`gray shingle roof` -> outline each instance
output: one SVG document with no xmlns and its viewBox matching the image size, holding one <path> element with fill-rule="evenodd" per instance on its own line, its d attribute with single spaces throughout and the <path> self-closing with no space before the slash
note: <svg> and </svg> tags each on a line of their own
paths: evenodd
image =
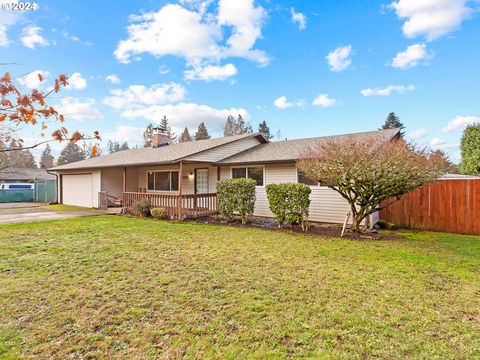
<svg viewBox="0 0 480 360">
<path fill-rule="evenodd" d="M 331 140 L 340 140 L 354 137 L 356 138 L 363 139 L 383 137 L 387 142 L 399 134 L 400 129 L 389 129 L 383 130 L 350 134 L 308 138 L 278 141 L 258 145 L 250 149 L 244 151 L 240 153 L 224 159 L 218 162 L 218 164 L 231 164 L 254 163 L 282 162 L 295 161 L 305 152 L 320 145 L 325 142 Z"/>
<path fill-rule="evenodd" d="M 45 169 L 23 168 L 9 167 L 4 169 L 0 170 L 0 180 L 7 180 L 11 181 L 15 180 L 20 181 L 46 180 L 55 180 L 57 176 L 50 174 L 49 175 Z"/>
<path fill-rule="evenodd" d="M 188 142 L 174 144 L 157 148 L 147 148 L 127 150 L 121 151 L 106 155 L 55 167 L 50 170 L 88 169 L 97 168 L 140 165 L 163 164 L 170 164 L 189 156 L 195 154 L 223 145 L 248 137 L 264 137 L 256 132 L 255 134 L 249 134 Z"/>
</svg>

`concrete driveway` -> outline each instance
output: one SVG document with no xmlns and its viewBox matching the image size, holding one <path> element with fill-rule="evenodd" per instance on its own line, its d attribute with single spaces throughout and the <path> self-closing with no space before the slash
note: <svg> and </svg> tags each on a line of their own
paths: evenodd
<svg viewBox="0 0 480 360">
<path fill-rule="evenodd" d="M 7 224 L 42 221 L 48 220 L 72 218 L 77 217 L 103 215 L 108 214 L 108 212 L 85 208 L 75 207 L 65 207 L 57 205 L 50 206 L 45 204 L 31 203 L 0 203 L 0 224 Z"/>
</svg>

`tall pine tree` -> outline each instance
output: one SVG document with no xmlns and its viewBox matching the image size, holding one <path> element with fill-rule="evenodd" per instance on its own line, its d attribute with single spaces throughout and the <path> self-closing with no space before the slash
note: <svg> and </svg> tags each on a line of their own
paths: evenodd
<svg viewBox="0 0 480 360">
<path fill-rule="evenodd" d="M 398 128 L 401 130 L 405 129 L 405 125 L 401 122 L 399 117 L 393 112 L 392 112 L 390 113 L 389 113 L 386 119 L 384 125 L 379 129 L 391 129 Z M 404 136 L 405 132 L 402 131 L 401 134 L 402 138 Z"/>
<path fill-rule="evenodd" d="M 107 146 L 110 154 L 111 153 L 130 149 L 127 142 L 125 142 L 121 144 L 119 142 L 115 141 L 112 142 L 110 139 L 107 144 Z"/>
<path fill-rule="evenodd" d="M 258 132 L 259 132 L 264 135 L 265 138 L 269 140 L 270 140 L 275 137 L 274 136 L 271 132 L 271 131 L 265 120 L 259 124 L 258 128 Z"/>
<path fill-rule="evenodd" d="M 85 153 L 78 144 L 69 142 L 61 152 L 57 162 L 58 165 L 63 165 L 78 161 L 83 160 L 85 159 L 87 155 Z"/>
<path fill-rule="evenodd" d="M 7 156 L 6 161 L 8 166 L 12 167 L 27 168 L 38 168 L 32 153 L 28 150 L 16 150 L 7 152 Z M 9 144 L 8 149 L 17 149 L 20 147 L 14 139 Z"/>
<path fill-rule="evenodd" d="M 152 147 L 153 135 L 153 124 L 151 123 L 149 123 L 146 127 L 145 131 L 143 132 L 144 146 L 145 147 Z"/>
<path fill-rule="evenodd" d="M 195 135 L 195 140 L 203 140 L 210 139 L 211 137 L 206 126 L 205 126 L 204 122 L 201 122 L 199 125 Z"/>
<path fill-rule="evenodd" d="M 187 127 L 185 127 L 184 131 L 182 133 L 179 138 L 179 143 L 188 142 L 192 141 L 192 138 Z"/>
<path fill-rule="evenodd" d="M 160 127 L 166 130 L 166 133 L 169 139 L 169 143 L 173 143 L 176 139 L 177 136 L 176 135 L 172 130 L 171 126 L 169 125 L 169 121 L 165 115 L 164 115 L 160 122 Z"/>
<path fill-rule="evenodd" d="M 51 153 L 51 149 L 49 145 L 48 143 L 42 153 L 40 160 L 40 167 L 44 169 L 48 169 L 53 167 L 55 163 L 55 159 L 53 155 Z"/>
<path fill-rule="evenodd" d="M 223 129 L 223 133 L 224 137 L 231 136 L 235 135 L 234 128 L 235 118 L 231 115 L 230 114 L 227 118 L 226 122 Z"/>
<path fill-rule="evenodd" d="M 230 115 L 227 118 L 226 122 L 224 126 L 224 136 L 228 136 L 241 135 L 248 133 L 252 133 L 254 131 L 253 130 L 250 124 L 246 122 L 245 121 L 241 115 L 239 113 L 237 119 Z"/>
</svg>

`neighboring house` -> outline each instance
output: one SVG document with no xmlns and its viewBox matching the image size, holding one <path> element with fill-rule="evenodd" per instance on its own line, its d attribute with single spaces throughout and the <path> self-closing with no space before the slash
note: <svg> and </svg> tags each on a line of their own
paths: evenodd
<svg viewBox="0 0 480 360">
<path fill-rule="evenodd" d="M 102 207 L 101 192 L 106 192 L 111 197 L 123 197 L 124 203 L 130 204 L 136 199 L 148 197 L 168 207 L 174 197 L 183 197 L 176 206 L 184 208 L 215 206 L 209 199 L 216 190 L 216 185 L 219 180 L 229 178 L 253 178 L 257 183 L 256 201 L 254 215 L 271 217 L 264 185 L 271 183 L 297 182 L 309 184 L 312 189 L 311 198 L 310 221 L 342 223 L 349 208 L 347 202 L 334 190 L 314 184 L 297 170 L 296 162 L 304 152 L 330 139 L 338 139 L 356 137 L 361 140 L 373 137 L 390 141 L 399 136 L 399 129 L 385 130 L 353 134 L 269 142 L 259 133 L 166 145 L 166 135 L 158 128 L 154 136 L 154 147 L 122 151 L 99 157 L 55 167 L 51 170 L 59 174 L 59 201 L 64 204 L 91 207 Z"/>
<path fill-rule="evenodd" d="M 56 175 L 48 173 L 45 169 L 25 168 L 8 167 L 0 171 L 0 203 L 11 202 L 52 202 L 56 200 L 57 191 L 56 184 Z"/>
<path fill-rule="evenodd" d="M 44 169 L 27 168 L 7 167 L 7 168 L 0 170 L 0 182 L 17 182 L 21 183 L 26 182 L 33 182 L 39 180 L 56 180 L 56 175 L 50 174 Z"/>
</svg>

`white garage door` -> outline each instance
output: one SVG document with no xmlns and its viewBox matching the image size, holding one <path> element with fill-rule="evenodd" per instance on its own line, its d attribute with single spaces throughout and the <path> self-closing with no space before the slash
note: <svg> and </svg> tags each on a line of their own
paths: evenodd
<svg viewBox="0 0 480 360">
<path fill-rule="evenodd" d="M 62 192 L 63 200 L 63 204 L 68 205 L 72 205 L 86 207 L 93 207 L 93 203 L 92 174 L 79 174 L 77 175 L 63 175 L 62 180 L 63 194 Z"/>
</svg>

